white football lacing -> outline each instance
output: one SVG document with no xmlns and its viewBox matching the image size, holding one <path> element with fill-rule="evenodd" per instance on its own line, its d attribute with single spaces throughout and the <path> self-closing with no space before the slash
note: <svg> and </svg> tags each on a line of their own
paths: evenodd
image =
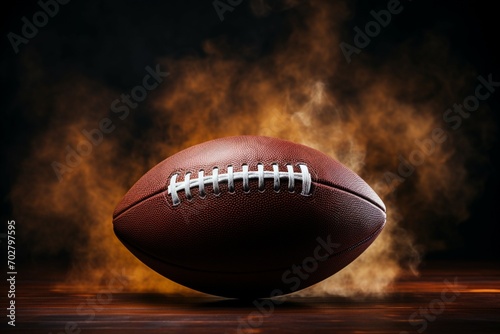
<svg viewBox="0 0 500 334">
<path fill-rule="evenodd" d="M 257 171 L 249 171 L 248 165 L 244 164 L 241 172 L 235 172 L 232 165 L 227 167 L 227 173 L 219 174 L 219 170 L 216 166 L 212 170 L 212 175 L 204 175 L 204 170 L 199 170 L 197 178 L 191 179 L 191 173 L 186 173 L 183 181 L 177 182 L 178 174 L 172 174 L 168 188 L 168 195 L 171 195 L 173 206 L 180 205 L 179 191 L 184 191 L 185 195 L 187 199 L 192 199 L 191 188 L 198 187 L 198 193 L 201 198 L 205 198 L 205 185 L 212 185 L 213 192 L 216 196 L 220 194 L 220 190 L 219 183 L 227 183 L 229 193 L 234 193 L 234 181 L 242 181 L 244 192 L 250 192 L 249 180 L 254 179 L 258 179 L 258 191 L 264 191 L 264 183 L 265 179 L 273 179 L 273 188 L 277 193 L 280 189 L 281 179 L 288 179 L 288 190 L 292 193 L 295 189 L 295 180 L 301 181 L 302 185 L 301 195 L 306 196 L 310 194 L 311 186 L 311 177 L 308 168 L 305 164 L 299 164 L 300 172 L 294 172 L 292 165 L 288 164 L 286 172 L 280 171 L 278 164 L 272 164 L 273 171 L 265 171 L 263 164 L 259 163 L 257 166 Z"/>
</svg>

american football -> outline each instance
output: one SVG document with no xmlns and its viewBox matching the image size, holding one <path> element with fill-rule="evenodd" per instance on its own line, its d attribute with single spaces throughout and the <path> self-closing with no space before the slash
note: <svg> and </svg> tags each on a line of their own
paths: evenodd
<svg viewBox="0 0 500 334">
<path fill-rule="evenodd" d="M 386 219 L 385 206 L 372 188 L 355 173 L 337 161 L 310 147 L 275 138 L 252 136 L 239 136 L 213 140 L 186 149 L 164 160 L 143 176 L 126 194 L 114 211 L 113 222 L 115 234 L 136 257 L 163 276 L 184 286 L 212 295 L 235 298 L 259 298 L 272 297 L 297 291 L 317 283 L 336 273 L 357 258 L 375 239 L 383 229 Z"/>
</svg>

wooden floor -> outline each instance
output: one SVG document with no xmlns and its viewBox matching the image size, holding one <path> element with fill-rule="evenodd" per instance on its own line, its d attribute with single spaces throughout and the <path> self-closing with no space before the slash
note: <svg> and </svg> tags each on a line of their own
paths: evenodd
<svg viewBox="0 0 500 334">
<path fill-rule="evenodd" d="M 54 282 L 40 273 L 23 280 L 18 280 L 16 288 L 16 327 L 7 326 L 5 314 L 0 327 L 0 332 L 35 333 L 236 333 L 439 333 L 500 333 L 500 265 L 491 263 L 481 264 L 470 263 L 464 264 L 434 263 L 423 268 L 419 277 L 412 276 L 404 277 L 396 282 L 391 292 L 384 297 L 355 300 L 339 297 L 317 298 L 294 298 L 279 305 L 269 300 L 257 301 L 266 304 L 261 312 L 252 302 L 245 302 L 205 297 L 190 298 L 157 294 L 128 293 L 124 290 L 107 296 L 54 288 Z M 5 313 L 6 298 L 2 295 L 2 307 Z M 101 303 L 96 303 L 96 298 L 100 298 Z"/>
</svg>

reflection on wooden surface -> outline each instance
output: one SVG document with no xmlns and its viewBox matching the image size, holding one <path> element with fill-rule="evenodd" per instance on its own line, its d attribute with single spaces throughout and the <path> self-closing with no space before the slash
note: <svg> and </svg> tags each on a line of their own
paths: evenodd
<svg viewBox="0 0 500 334">
<path fill-rule="evenodd" d="M 386 296 L 349 299 L 339 297 L 311 298 L 289 298 L 279 304 L 270 300 L 250 301 L 246 302 L 209 297 L 188 297 L 157 294 L 128 293 L 125 288 L 109 293 L 97 286 L 95 291 L 80 291 L 71 286 L 55 285 L 51 275 L 43 272 L 30 273 L 30 277 L 20 275 L 17 285 L 16 302 L 17 312 L 15 332 L 24 333 L 138 333 L 142 332 L 195 333 L 399 333 L 500 333 L 500 266 L 496 264 L 482 264 L 454 265 L 440 263 L 423 269 L 419 276 L 406 276 L 397 281 Z M 2 331 L 12 328 L 3 320 L 1 325 Z"/>
</svg>

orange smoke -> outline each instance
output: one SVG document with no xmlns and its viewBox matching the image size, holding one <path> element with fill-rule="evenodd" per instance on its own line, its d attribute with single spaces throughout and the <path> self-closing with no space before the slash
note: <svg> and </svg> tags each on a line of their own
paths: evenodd
<svg viewBox="0 0 500 334">
<path fill-rule="evenodd" d="M 224 39 L 204 40 L 205 58 L 159 59 L 161 66 L 172 74 L 125 121 L 116 123 L 117 128 L 59 182 L 50 165 L 53 160 L 63 161 L 66 145 L 75 146 L 84 139 L 80 130 L 94 128 L 100 119 L 109 116 L 110 103 L 121 94 L 79 73 L 70 74 L 57 85 L 48 87 L 38 84 L 44 80 L 26 83 L 26 90 L 38 87 L 38 93 L 30 98 L 30 109 L 49 110 L 52 116 L 47 129 L 34 143 L 12 195 L 16 217 L 25 217 L 24 237 L 33 240 L 33 251 L 45 254 L 68 254 L 71 260 L 71 282 L 90 288 L 109 271 L 126 272 L 130 283 L 128 290 L 193 293 L 158 275 L 134 258 L 117 240 L 112 231 L 112 211 L 130 186 L 151 167 L 179 150 L 211 139 L 233 135 L 262 135 L 279 137 L 311 146 L 337 159 L 362 176 L 382 197 L 388 208 L 388 219 L 385 231 L 362 256 L 338 274 L 313 287 L 298 293 L 302 295 L 358 295 L 383 294 L 403 270 L 417 268 L 422 247 L 414 240 L 424 235 L 421 230 L 445 218 L 457 222 L 467 217 L 467 206 L 475 194 L 474 188 L 480 180 L 473 180 L 466 174 L 465 159 L 456 156 L 458 150 L 462 156 L 475 156 L 464 134 L 453 133 L 454 138 L 437 147 L 435 152 L 404 182 L 390 185 L 384 180 L 384 172 L 397 170 L 399 155 L 405 156 L 415 149 L 415 141 L 425 139 L 435 126 L 440 126 L 442 111 L 457 100 L 467 83 L 474 80 L 472 71 L 455 67 L 438 37 L 431 37 L 419 47 L 403 45 L 388 56 L 385 64 L 372 67 L 367 50 L 348 66 L 339 48 L 342 26 L 348 13 L 344 4 L 312 1 L 301 7 L 301 16 L 290 19 L 291 33 L 273 47 L 273 51 L 252 61 L 245 57 L 248 50 L 232 50 Z M 36 69 L 43 80 L 43 66 L 27 56 L 24 62 L 27 70 Z M 420 241 L 432 249 L 446 246 L 423 236 Z M 147 125 L 139 125 L 138 116 L 150 120 Z M 261 15 L 265 15 L 264 7 L 255 5 Z M 66 93 L 54 95 L 58 90 Z"/>
</svg>

